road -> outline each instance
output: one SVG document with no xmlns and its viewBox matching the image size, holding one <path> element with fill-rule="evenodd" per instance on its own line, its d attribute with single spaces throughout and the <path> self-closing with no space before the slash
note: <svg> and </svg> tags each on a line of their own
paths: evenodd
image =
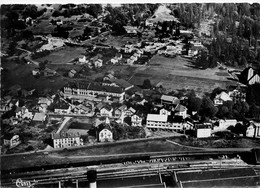
<svg viewBox="0 0 260 188">
<path fill-rule="evenodd" d="M 17 49 L 27 52 L 27 57 L 25 57 L 26 60 L 38 66 L 39 66 L 39 62 L 32 60 L 31 57 L 32 52 L 25 49 L 23 49 L 18 47 L 15 49 Z"/>
</svg>

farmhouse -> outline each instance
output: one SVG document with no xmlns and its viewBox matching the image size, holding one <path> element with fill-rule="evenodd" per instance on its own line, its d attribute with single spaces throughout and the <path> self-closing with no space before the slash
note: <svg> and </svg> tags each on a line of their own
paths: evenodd
<svg viewBox="0 0 260 188">
<path fill-rule="evenodd" d="M 64 114 L 69 114 L 71 111 L 71 106 L 68 104 L 64 102 L 59 102 L 55 104 L 54 105 L 54 111 L 55 113 Z"/>
<path fill-rule="evenodd" d="M 97 61 L 93 61 L 95 62 L 93 63 L 96 68 L 99 68 L 103 66 L 103 60 L 99 59 L 95 60 Z"/>
<path fill-rule="evenodd" d="M 161 110 L 160 108 L 159 114 L 162 115 L 169 115 L 167 116 L 171 115 L 171 111 L 165 110 L 167 109 L 162 108 Z"/>
<path fill-rule="evenodd" d="M 102 129 L 99 133 L 99 141 L 102 142 L 112 142 L 113 140 L 113 134 L 109 125 L 106 125 L 104 129 Z"/>
<path fill-rule="evenodd" d="M 187 108 L 185 106 L 178 104 L 175 109 L 175 115 L 177 116 L 181 116 L 184 120 L 187 116 Z"/>
<path fill-rule="evenodd" d="M 11 148 L 15 147 L 21 143 L 19 136 L 20 135 L 14 135 L 8 134 L 10 135 L 5 135 L 4 138 L 4 145 L 9 147 Z"/>
<path fill-rule="evenodd" d="M 176 105 L 177 106 L 180 102 L 180 101 L 177 97 L 166 95 L 162 95 L 161 98 L 161 103 L 162 105 L 166 104 L 171 105 Z"/>
<path fill-rule="evenodd" d="M 250 124 L 251 125 L 247 128 L 246 135 L 247 137 L 260 138 L 260 123 L 258 122 L 251 121 Z"/>
<path fill-rule="evenodd" d="M 104 117 L 112 117 L 113 108 L 112 107 L 107 105 L 107 106 L 102 107 L 100 110 L 100 115 Z"/>
<path fill-rule="evenodd" d="M 221 105 L 224 103 L 222 102 L 228 101 L 232 101 L 232 100 L 226 92 L 222 91 L 220 94 L 216 95 L 216 97 L 214 99 L 214 105 L 216 106 Z"/>
<path fill-rule="evenodd" d="M 136 114 L 132 116 L 131 119 L 132 126 L 142 126 L 142 118 L 141 118 L 137 115 Z"/>
<path fill-rule="evenodd" d="M 69 71 L 68 76 L 71 78 L 73 78 L 77 72 L 75 72 L 77 71 L 73 69 Z"/>
<path fill-rule="evenodd" d="M 84 55 L 80 55 L 78 59 L 79 63 L 83 63 L 81 64 L 86 63 L 86 56 Z"/>
</svg>

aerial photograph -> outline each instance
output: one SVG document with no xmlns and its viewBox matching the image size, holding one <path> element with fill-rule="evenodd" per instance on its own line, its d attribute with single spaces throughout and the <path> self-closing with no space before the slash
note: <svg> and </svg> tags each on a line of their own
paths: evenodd
<svg viewBox="0 0 260 188">
<path fill-rule="evenodd" d="M 1 90 L 0 95 L 0 150 L 0 187 L 5 188 L 180 188 L 241 187 L 260 188 L 260 3 L 133 3 L 111 4 L 77 3 L 73 3 L 47 4 L 1 4 L 0 11 L 1 44 L 0 79 Z"/>
</svg>

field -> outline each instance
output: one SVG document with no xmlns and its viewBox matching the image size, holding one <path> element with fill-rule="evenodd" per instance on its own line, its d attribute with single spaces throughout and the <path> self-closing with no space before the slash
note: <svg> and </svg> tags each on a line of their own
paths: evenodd
<svg viewBox="0 0 260 188">
<path fill-rule="evenodd" d="M 59 89 L 64 85 L 66 84 L 66 80 L 63 77 L 59 76 L 52 77 L 48 78 L 44 77 L 36 78 L 32 75 L 32 70 L 38 67 L 32 64 L 24 64 L 24 65 L 13 63 L 15 62 L 2 62 L 2 67 L 6 69 L 4 73 L 2 71 L 2 84 L 3 88 L 8 88 L 12 86 L 17 84 L 21 86 L 22 88 L 30 90 L 31 89 L 36 89 L 39 91 L 41 91 L 45 89 L 51 89 L 55 90 Z"/>
<path fill-rule="evenodd" d="M 85 53 L 85 49 L 81 47 L 76 47 L 78 48 L 72 47 L 65 47 L 61 49 L 53 52 L 49 55 L 38 59 L 36 59 L 36 61 L 43 62 L 47 60 L 49 63 L 54 64 L 64 64 L 68 63 L 76 58 L 78 58 L 80 54 Z"/>
<path fill-rule="evenodd" d="M 225 88 L 228 83 L 232 82 L 228 80 L 229 74 L 228 76 L 227 70 L 220 70 L 217 68 L 203 70 L 201 69 L 195 68 L 191 61 L 182 57 L 171 58 L 167 58 L 163 56 L 155 55 L 150 61 L 149 66 L 145 67 L 140 67 L 132 77 L 129 82 L 134 84 L 138 84 L 142 83 L 144 79 L 150 79 L 152 83 L 156 85 L 160 82 L 168 91 L 172 90 L 183 89 L 193 89 L 199 92 L 209 91 L 217 87 Z"/>
<path fill-rule="evenodd" d="M 54 165 L 65 164 L 81 162 L 94 161 L 101 159 L 107 159 L 111 158 L 105 155 L 131 154 L 130 153 L 134 154 L 135 153 L 139 155 L 144 154 L 148 152 L 175 152 L 177 153 L 183 151 L 197 151 L 202 149 L 185 147 L 168 142 L 163 139 L 157 140 L 144 140 L 140 141 L 116 143 L 110 144 L 105 144 L 83 147 L 66 150 L 53 151 L 46 155 L 42 153 L 36 153 L 28 155 L 18 156 L 20 155 L 5 156 L 1 157 L 2 161 L 6 161 L 2 165 L 2 170 L 23 167 L 35 167 L 45 165 Z M 227 140 L 228 144 L 225 147 L 232 145 L 233 148 L 240 147 L 246 147 L 244 148 L 253 147 L 259 147 L 259 143 L 253 140 L 241 138 L 237 140 Z M 178 143 L 189 146 L 193 145 L 194 140 L 188 140 L 183 137 L 178 137 L 169 139 Z M 205 146 L 206 147 L 212 147 L 216 148 L 216 145 L 211 144 L 214 143 L 209 140 L 205 139 L 197 139 L 200 143 L 212 143 Z M 19 160 L 22 156 L 23 160 Z"/>
</svg>

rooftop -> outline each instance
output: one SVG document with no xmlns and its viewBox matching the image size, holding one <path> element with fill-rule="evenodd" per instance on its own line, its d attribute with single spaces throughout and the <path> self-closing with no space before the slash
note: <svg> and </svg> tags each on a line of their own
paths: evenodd
<svg viewBox="0 0 260 188">
<path fill-rule="evenodd" d="M 158 121 L 167 122 L 168 116 L 166 115 L 152 114 L 148 114 L 147 116 L 147 120 L 150 121 Z"/>
</svg>

